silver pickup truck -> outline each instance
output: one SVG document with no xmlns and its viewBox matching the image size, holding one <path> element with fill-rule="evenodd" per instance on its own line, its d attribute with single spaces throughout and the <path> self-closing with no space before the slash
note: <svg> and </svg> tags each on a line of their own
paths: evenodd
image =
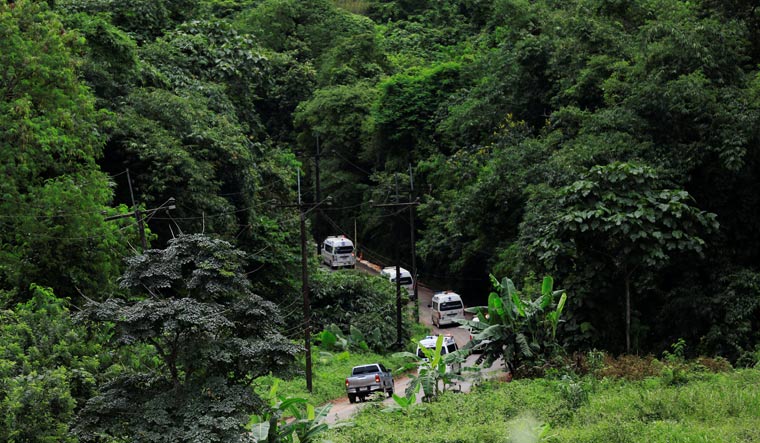
<svg viewBox="0 0 760 443">
<path fill-rule="evenodd" d="M 353 367 L 351 376 L 347 378 L 345 382 L 347 395 L 350 403 L 355 403 L 358 398 L 365 402 L 367 396 L 374 392 L 385 392 L 390 398 L 394 392 L 394 383 L 391 371 L 386 369 L 381 363 L 371 364 Z"/>
</svg>

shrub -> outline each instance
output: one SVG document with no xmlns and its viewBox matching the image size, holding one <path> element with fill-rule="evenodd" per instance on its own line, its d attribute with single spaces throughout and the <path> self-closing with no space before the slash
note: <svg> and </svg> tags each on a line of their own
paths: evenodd
<svg viewBox="0 0 760 443">
<path fill-rule="evenodd" d="M 710 372 L 715 373 L 723 372 L 727 372 L 733 369 L 729 361 L 722 357 L 719 356 L 714 358 L 710 357 L 698 357 L 695 362 L 700 365 Z"/>
<path fill-rule="evenodd" d="M 622 355 L 618 357 L 606 356 L 604 359 L 604 368 L 599 371 L 599 376 L 603 377 L 620 378 L 631 380 L 641 380 L 647 377 L 652 377 L 660 374 L 661 367 L 657 361 L 652 355 L 643 357 L 632 355 Z"/>
<path fill-rule="evenodd" d="M 357 347 L 361 341 L 366 342 L 367 348 L 377 352 L 388 351 L 397 342 L 396 319 L 396 298 L 394 289 L 386 279 L 350 271 L 341 272 L 319 272 L 315 274 L 311 283 L 313 320 L 313 330 L 322 330 L 334 323 L 345 337 L 354 337 Z M 408 316 L 404 314 L 402 330 L 406 342 L 411 328 Z"/>
</svg>

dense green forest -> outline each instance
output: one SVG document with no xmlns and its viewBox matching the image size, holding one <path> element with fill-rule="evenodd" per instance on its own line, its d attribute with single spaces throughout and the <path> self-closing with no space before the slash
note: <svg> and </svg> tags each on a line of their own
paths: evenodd
<svg viewBox="0 0 760 443">
<path fill-rule="evenodd" d="M 489 293 L 489 273 L 536 287 L 547 273 L 569 294 L 560 336 L 566 352 L 603 349 L 611 353 L 658 353 L 682 338 L 694 354 L 725 357 L 736 365 L 755 364 L 760 344 L 760 8 L 749 0 L 50 0 L 6 0 L 0 3 L 0 413 L 0 441 L 238 441 L 240 426 L 264 403 L 248 386 L 257 376 L 293 372 L 302 349 L 295 342 L 301 331 L 299 215 L 293 204 L 331 197 L 331 203 L 310 214 L 311 237 L 355 233 L 364 257 L 389 266 L 397 243 L 410 269 L 410 212 L 389 210 L 376 204 L 420 199 L 414 216 L 419 279 L 451 285 L 477 304 Z M 357 276 L 316 275 L 315 319 L 363 329 L 375 351 L 390 346 L 377 337 L 393 335 L 394 295 Z M 147 223 L 145 250 L 135 218 L 133 201 Z M 346 304 L 346 292 L 363 303 Z M 336 317 L 335 305 L 349 314 Z"/>
</svg>

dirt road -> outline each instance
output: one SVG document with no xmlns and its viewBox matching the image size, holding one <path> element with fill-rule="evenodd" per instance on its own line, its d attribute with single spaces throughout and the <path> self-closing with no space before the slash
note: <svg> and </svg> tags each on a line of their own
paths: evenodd
<svg viewBox="0 0 760 443">
<path fill-rule="evenodd" d="M 430 306 L 434 290 L 419 284 L 418 289 L 420 316 L 420 322 L 432 328 L 432 333 L 436 335 L 441 334 L 449 334 L 453 336 L 459 347 L 463 346 L 469 339 L 469 332 L 457 325 L 438 328 L 431 324 L 431 310 Z M 359 410 L 372 402 L 351 404 L 345 397 L 331 402 L 333 406 L 326 420 L 329 424 L 348 419 Z M 482 372 L 485 374 L 468 376 L 465 371 L 465 380 L 457 383 L 453 386 L 446 388 L 465 392 L 469 391 L 475 378 L 497 373 L 502 369 L 497 364 Z M 394 390 L 399 395 L 403 395 L 410 382 L 410 378 L 403 377 L 395 379 Z M 379 273 L 380 267 L 365 261 L 357 262 L 357 269 L 370 273 Z M 478 357 L 477 355 L 470 355 L 463 366 L 467 367 L 473 366 Z M 393 399 L 384 399 L 382 404 L 393 404 Z M 418 401 L 421 402 L 421 393 L 417 393 Z"/>
</svg>

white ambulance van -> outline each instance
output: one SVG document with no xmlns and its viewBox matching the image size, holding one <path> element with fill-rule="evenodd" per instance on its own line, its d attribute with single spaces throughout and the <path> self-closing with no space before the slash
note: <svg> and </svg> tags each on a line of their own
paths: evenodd
<svg viewBox="0 0 760 443">
<path fill-rule="evenodd" d="M 431 309 L 431 322 L 438 327 L 447 324 L 456 324 L 455 319 L 465 319 L 463 302 L 460 295 L 452 291 L 445 291 L 435 293 L 432 298 Z"/>
<path fill-rule="evenodd" d="M 322 248 L 322 259 L 324 263 L 334 269 L 340 267 L 348 267 L 355 268 L 356 260 L 353 242 L 344 236 L 329 236 L 324 240 Z"/>
<path fill-rule="evenodd" d="M 405 288 L 410 297 L 413 298 L 414 292 L 414 282 L 410 272 L 403 268 L 399 268 L 400 276 L 400 286 Z M 396 280 L 396 269 L 395 265 L 390 267 L 386 267 L 382 269 L 380 275 L 386 278 L 395 286 Z"/>
<path fill-rule="evenodd" d="M 416 356 L 426 361 L 425 353 L 419 348 L 424 347 L 430 350 L 435 350 L 437 342 L 438 336 L 427 336 L 419 341 L 416 352 Z M 445 335 L 442 343 L 441 356 L 452 353 L 458 350 L 458 347 L 453 337 L 449 334 Z M 446 365 L 446 372 L 461 374 L 461 362 L 453 362 Z"/>
</svg>

